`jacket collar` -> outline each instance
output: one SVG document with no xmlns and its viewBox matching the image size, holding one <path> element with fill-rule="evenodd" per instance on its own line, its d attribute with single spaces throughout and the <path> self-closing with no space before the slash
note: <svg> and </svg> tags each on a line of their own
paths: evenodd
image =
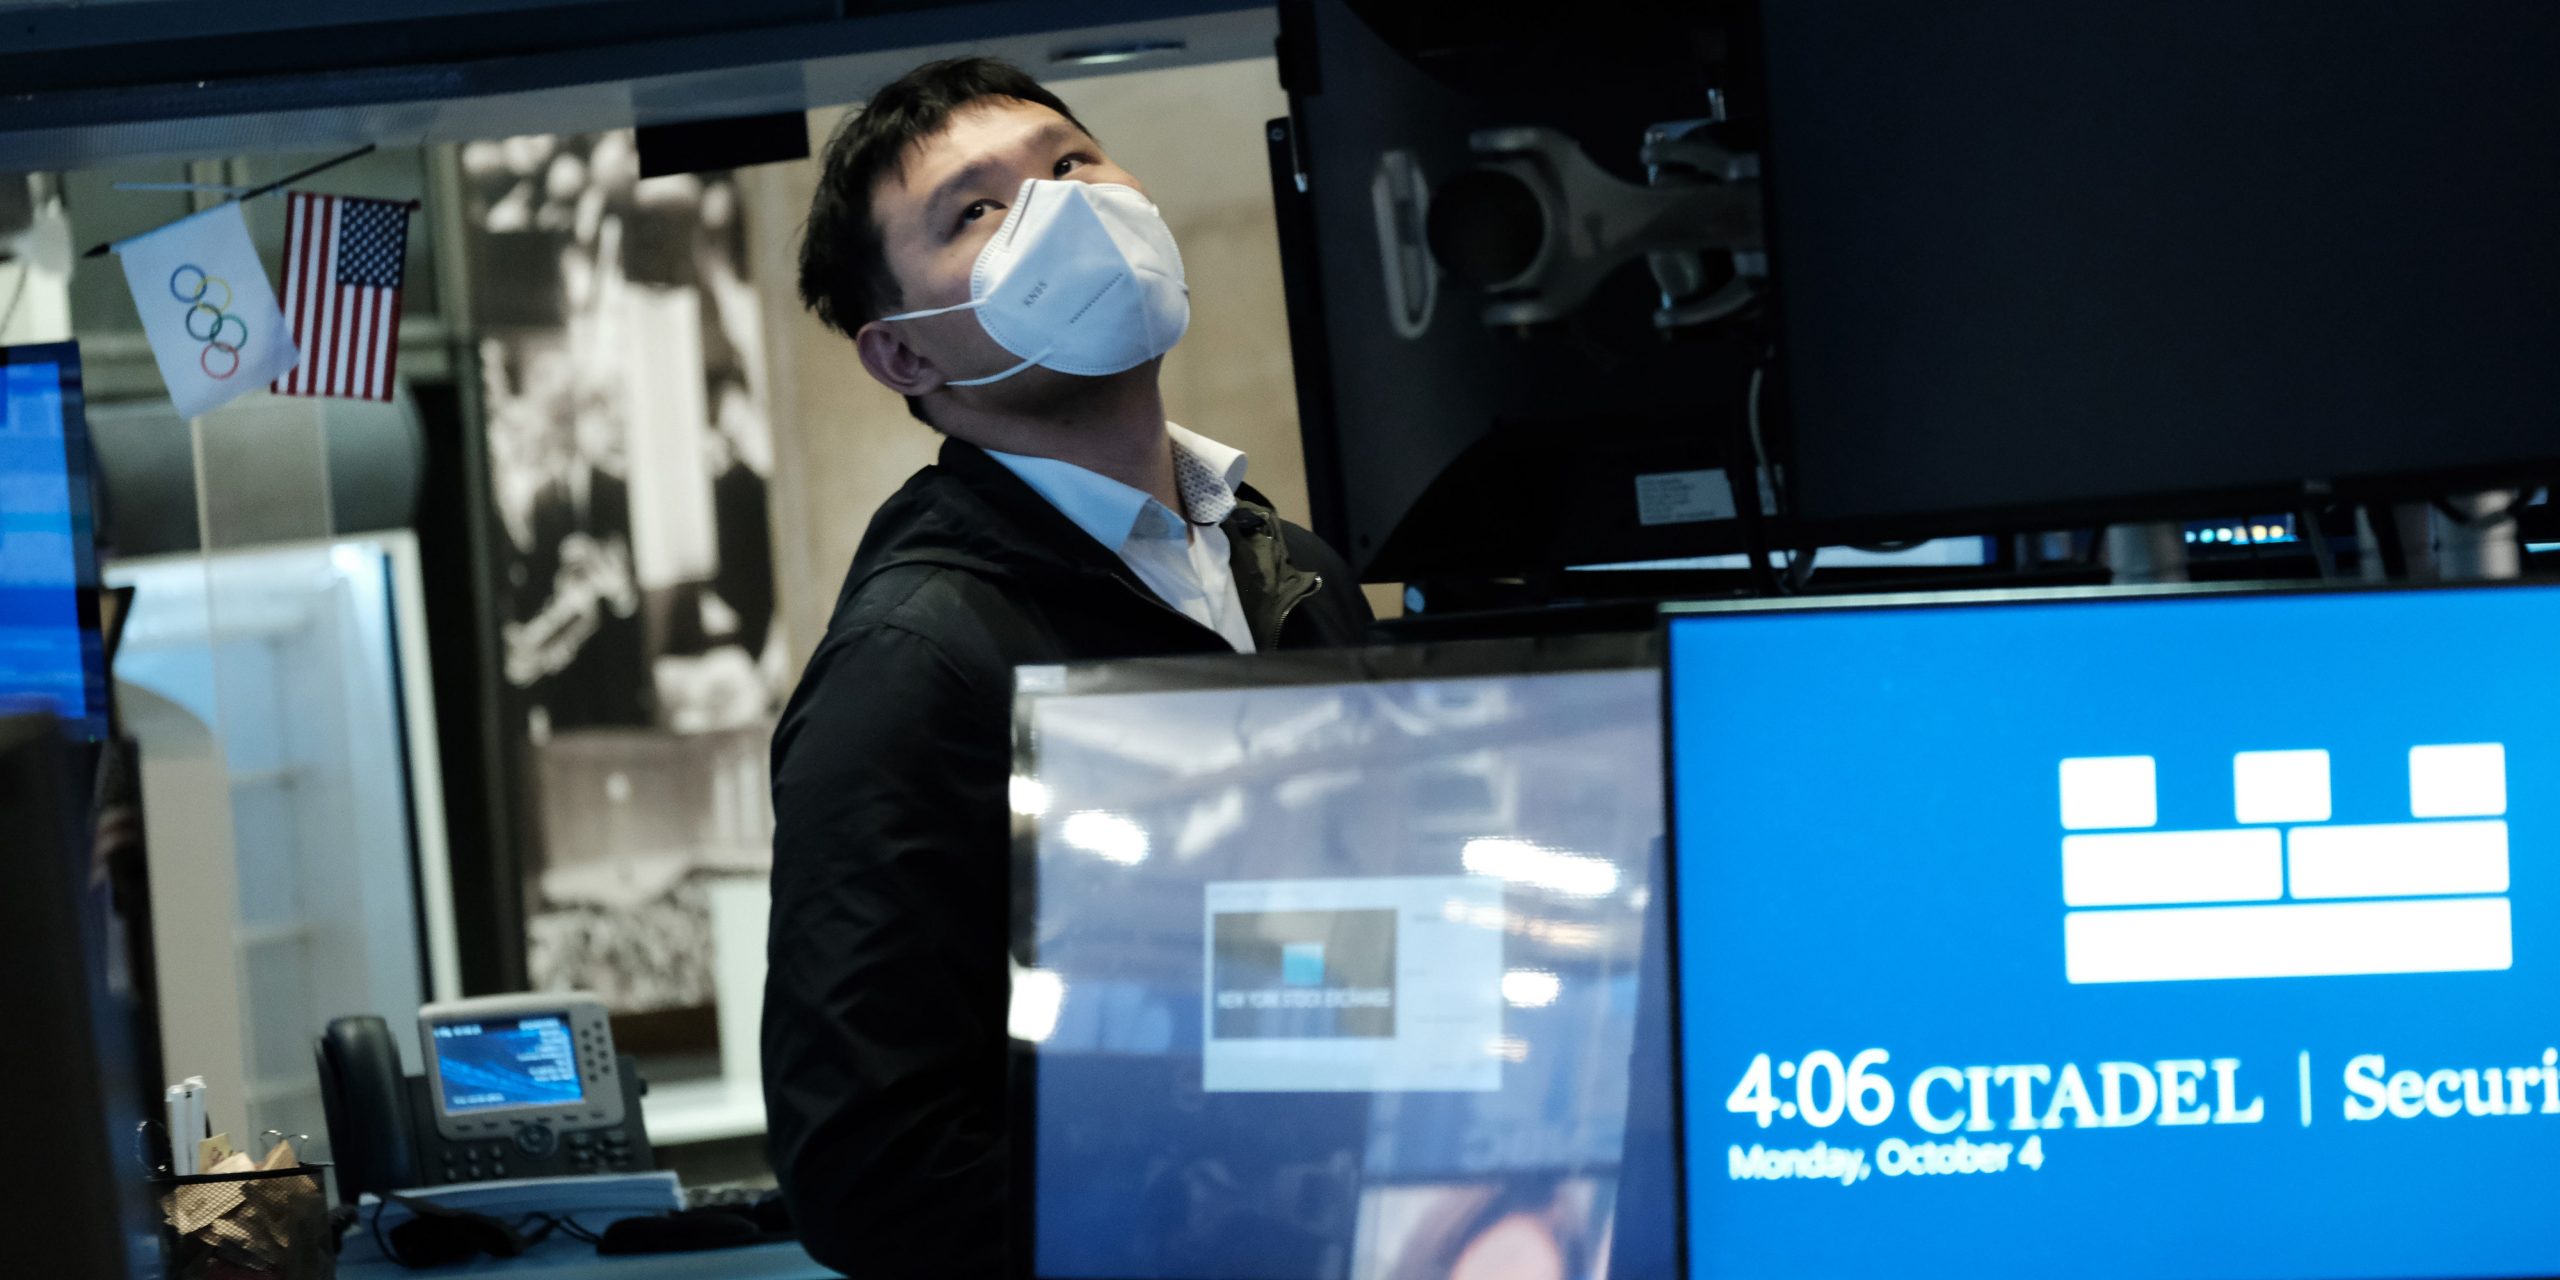
<svg viewBox="0 0 2560 1280">
<path fill-rule="evenodd" d="M 935 468 L 984 510 L 976 514 L 1001 524 L 937 530 L 939 537 L 960 542 L 977 555 L 1002 567 L 1093 572 L 1127 576 L 1116 552 L 1085 531 L 1020 478 L 975 445 L 946 438 Z M 1268 500 L 1251 486 L 1239 483 L 1234 486 L 1235 506 L 1218 524 L 1231 536 L 1278 537 L 1279 525 Z"/>
<path fill-rule="evenodd" d="M 1104 589 L 1133 592 L 1136 600 L 1156 599 L 1113 550 L 1082 529 L 1020 478 L 974 445 L 947 438 L 935 466 L 918 473 L 875 517 L 839 600 L 849 600 L 870 578 L 902 564 L 929 563 L 1014 581 L 1033 592 Z M 1281 525 L 1266 500 L 1249 486 L 1238 486 L 1233 510 L 1220 523 L 1228 535 L 1238 591 L 1259 646 L 1272 647 L 1286 612 L 1315 590 L 1316 579 L 1291 564 Z M 1199 625 L 1159 602 L 1163 614 L 1193 628 Z"/>
<path fill-rule="evenodd" d="M 981 448 L 956 439 L 945 439 L 936 468 L 955 484 L 964 502 L 949 514 L 957 526 L 933 530 L 929 536 L 946 539 L 1017 576 L 1047 576 L 1060 573 L 1117 575 L 1124 567 L 1117 554 Z"/>
</svg>

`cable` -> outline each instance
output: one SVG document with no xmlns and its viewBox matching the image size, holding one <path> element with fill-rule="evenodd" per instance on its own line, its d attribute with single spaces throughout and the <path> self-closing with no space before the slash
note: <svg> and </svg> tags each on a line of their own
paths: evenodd
<svg viewBox="0 0 2560 1280">
<path fill-rule="evenodd" d="M 380 1219 L 387 1201 L 378 1198 L 369 1222 L 371 1234 L 379 1254 L 399 1265 L 407 1265 L 390 1247 L 381 1228 Z"/>
<path fill-rule="evenodd" d="M 1783 480 L 1767 459 L 1760 412 L 1767 363 L 1773 352 L 1764 349 L 1762 360 L 1754 365 L 1746 394 L 1745 437 L 1750 453 L 1749 478 L 1735 481 L 1729 468 L 1728 477 L 1749 552 L 1750 573 L 1756 592 L 1764 596 L 1795 593 L 1809 578 L 1814 566 L 1812 552 L 1786 548 L 1786 561 L 1775 569 L 1766 526 L 1767 516 L 1792 514 L 1793 505 Z M 1764 491 L 1776 511 L 1763 510 Z"/>
<path fill-rule="evenodd" d="M 1774 350 L 1764 349 L 1760 364 L 1755 364 L 1747 390 L 1746 417 L 1755 483 L 1764 479 L 1778 515 L 1792 516 L 1794 508 L 1788 483 L 1769 460 L 1765 444 L 1761 413 L 1762 395 L 1768 361 L 1774 357 Z M 1800 593 L 1816 569 L 1818 547 L 1789 548 L 1785 548 L 1784 576 L 1773 575 L 1780 590 L 1788 594 Z M 1919 543 L 1902 543 L 1894 549 L 1906 549 Z M 1756 483 L 1751 498 L 1756 502 L 1759 497 Z"/>
<path fill-rule="evenodd" d="M 435 1264 L 411 1261 L 392 1247 L 380 1221 L 384 1210 L 395 1202 L 410 1210 L 413 1222 L 426 1216 L 421 1207 L 439 1215 L 479 1222 L 500 1233 L 513 1233 L 518 1251 L 529 1250 L 556 1230 L 592 1245 L 600 1242 L 600 1237 L 568 1216 L 529 1211 L 508 1223 L 468 1210 L 453 1209 L 428 1199 L 391 1193 L 376 1199 L 368 1225 L 379 1255 L 405 1269 Z M 473 1252 L 491 1252 L 491 1248 L 485 1245 Z M 529 1230 L 527 1223 L 540 1224 Z"/>
<path fill-rule="evenodd" d="M 2397 514 L 2388 503 L 2365 503 L 2367 522 L 2372 532 L 2385 579 L 2392 581 L 2407 581 L 2410 569 L 2407 545 L 2403 543 Z"/>
<path fill-rule="evenodd" d="M 1753 475 L 1738 467 L 1727 467 L 1726 478 L 1736 506 L 1736 511 L 1747 553 L 1748 570 L 1754 594 L 1765 597 L 1779 594 L 1778 582 L 1771 566 L 1771 551 L 1763 515 L 1759 508 Z"/>
<path fill-rule="evenodd" d="M 1765 475 L 1780 514 L 1792 515 L 1794 507 L 1786 482 L 1769 462 L 1764 440 L 1761 416 L 1761 399 L 1767 362 L 1773 357 L 1774 351 L 1764 351 L 1761 362 L 1755 365 L 1748 387 L 1746 415 L 1755 473 Z"/>
<path fill-rule="evenodd" d="M 542 1224 L 540 1230 L 526 1236 L 527 1243 L 531 1244 L 545 1238 L 555 1229 L 571 1238 L 593 1245 L 601 1242 L 600 1235 L 578 1223 L 572 1215 L 554 1215 L 537 1211 L 529 1213 L 519 1220 L 519 1230 L 524 1222 L 537 1221 Z"/>
<path fill-rule="evenodd" d="M 2327 583 L 2336 577 L 2335 559 L 2320 521 L 2321 509 L 2306 507 L 2295 514 L 2297 536 L 2308 545 L 2316 564 L 2320 580 Z"/>
<path fill-rule="evenodd" d="M 17 281 L 6 307 L 0 307 L 0 336 L 5 336 L 24 298 L 29 278 L 32 274 L 33 262 L 31 258 L 19 257 L 18 261 L 19 269 Z"/>
<path fill-rule="evenodd" d="M 1759 439 L 1758 405 L 1764 365 L 1754 365 L 1746 396 L 1746 412 L 1740 433 L 1729 433 L 1722 451 L 1725 458 L 1724 473 L 1747 554 L 1746 559 L 1753 593 L 1764 598 L 1781 593 L 1781 585 L 1771 565 L 1771 547 L 1761 497 L 1762 452 Z M 1749 454 L 1746 460 L 1732 457 L 1736 448 Z"/>
</svg>

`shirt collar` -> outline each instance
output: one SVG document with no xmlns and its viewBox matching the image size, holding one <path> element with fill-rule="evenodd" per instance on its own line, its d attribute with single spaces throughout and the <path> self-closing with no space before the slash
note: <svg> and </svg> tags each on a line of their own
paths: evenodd
<svg viewBox="0 0 2560 1280">
<path fill-rule="evenodd" d="M 1242 484 L 1249 460 L 1243 452 L 1169 422 L 1166 428 L 1175 448 L 1177 465 L 1187 456 L 1216 476 L 1230 498 Z M 1194 519 L 1200 518 L 1200 512 L 1193 511 Z"/>
<path fill-rule="evenodd" d="M 1115 551 L 1141 533 L 1164 536 L 1180 532 L 1169 510 L 1147 493 L 1084 468 L 1059 460 L 987 450 L 987 455 L 1006 467 L 1097 542 Z M 1191 522 L 1215 524 L 1232 511 L 1249 459 L 1245 453 L 1169 422 L 1166 427 L 1173 446 L 1177 483 Z M 1141 525 L 1141 520 L 1154 513 L 1162 515 Z"/>
</svg>

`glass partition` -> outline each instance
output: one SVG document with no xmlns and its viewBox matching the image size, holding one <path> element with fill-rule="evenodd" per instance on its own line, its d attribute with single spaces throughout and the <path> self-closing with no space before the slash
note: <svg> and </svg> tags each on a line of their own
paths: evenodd
<svg viewBox="0 0 2560 1280">
<path fill-rule="evenodd" d="M 216 792 L 197 798 L 190 818 L 229 828 L 207 836 L 229 847 L 233 903 L 163 894 L 159 909 L 190 950 L 163 954 L 164 966 L 229 966 L 237 983 L 239 1080 L 208 1080 L 245 1103 L 247 1132 L 322 1133 L 311 1039 L 335 1015 L 372 1012 L 405 1026 L 428 994 L 422 932 L 433 933 L 449 952 L 449 925 L 422 931 L 416 884 L 442 889 L 440 797 L 420 790 L 412 760 L 432 779 L 432 752 L 420 761 L 411 741 L 424 712 L 403 676 L 425 664 L 400 598 L 416 574 L 414 543 L 404 533 L 125 562 L 109 571 L 110 582 L 136 588 L 117 673 L 130 695 L 215 729 Z"/>
</svg>

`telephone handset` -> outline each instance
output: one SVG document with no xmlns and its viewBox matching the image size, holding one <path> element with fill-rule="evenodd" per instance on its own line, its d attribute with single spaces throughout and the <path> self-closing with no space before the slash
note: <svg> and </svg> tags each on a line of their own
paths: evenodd
<svg viewBox="0 0 2560 1280">
<path fill-rule="evenodd" d="M 360 1194 L 489 1180 L 643 1170 L 653 1167 L 639 1100 L 645 1089 L 630 1059 L 615 1054 L 603 1005 L 591 996 L 554 993 L 489 997 L 429 1005 L 420 1010 L 419 1031 L 425 1075 L 404 1076 L 389 1026 L 379 1017 L 357 1016 L 332 1020 L 315 1049 L 341 1200 L 353 1204 Z"/>
<path fill-rule="evenodd" d="M 332 1020 L 318 1041 L 316 1051 L 324 1114 L 336 1176 L 344 1203 L 353 1203 L 362 1191 L 384 1192 L 417 1185 L 415 1148 L 408 1119 L 410 1100 L 397 1049 L 385 1020 L 366 1015 Z"/>
</svg>

